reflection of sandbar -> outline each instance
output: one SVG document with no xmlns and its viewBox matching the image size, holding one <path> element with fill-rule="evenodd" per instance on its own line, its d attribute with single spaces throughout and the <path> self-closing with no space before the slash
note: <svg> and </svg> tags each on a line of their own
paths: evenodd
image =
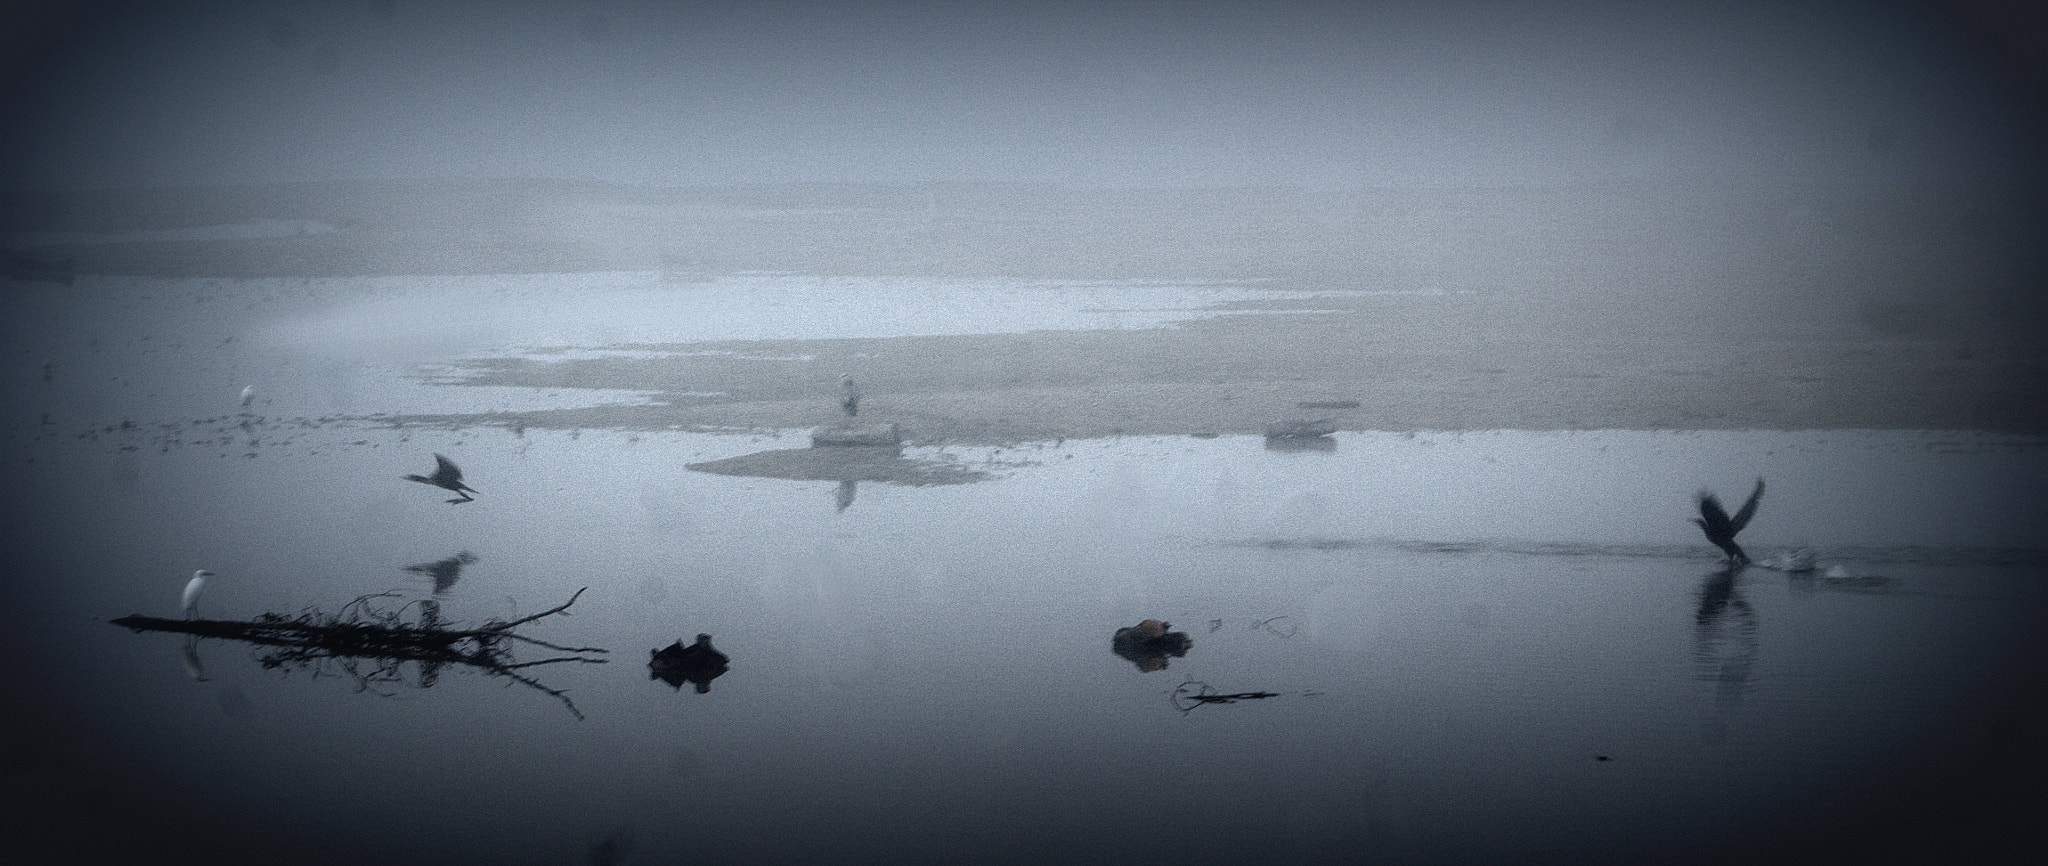
<svg viewBox="0 0 2048 866">
<path fill-rule="evenodd" d="M 839 447 L 771 450 L 714 461 L 689 464 L 688 469 L 716 474 L 801 480 L 868 481 L 917 486 L 972 483 L 990 477 L 988 473 L 950 463 L 902 457 L 900 448 L 890 446 L 843 446 Z"/>
</svg>

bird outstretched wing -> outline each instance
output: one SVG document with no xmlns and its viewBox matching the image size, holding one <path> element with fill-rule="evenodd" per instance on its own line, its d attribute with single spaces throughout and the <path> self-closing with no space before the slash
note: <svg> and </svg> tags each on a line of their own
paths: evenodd
<svg viewBox="0 0 2048 866">
<path fill-rule="evenodd" d="M 1763 479 L 1759 478 L 1752 493 L 1734 516 L 1730 524 L 1730 532 L 1739 532 L 1744 528 L 1754 515 L 1765 487 Z"/>
<path fill-rule="evenodd" d="M 461 470 L 448 458 L 436 452 L 437 469 L 434 477 L 438 481 L 459 481 L 462 475 Z"/>
</svg>

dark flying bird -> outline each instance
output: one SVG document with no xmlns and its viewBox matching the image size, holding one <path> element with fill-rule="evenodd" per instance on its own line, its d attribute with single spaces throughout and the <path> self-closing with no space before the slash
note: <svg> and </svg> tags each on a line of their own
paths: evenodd
<svg viewBox="0 0 2048 866">
<path fill-rule="evenodd" d="M 1698 495 L 1699 507 L 1702 517 L 1692 521 L 1700 526 L 1707 539 L 1726 553 L 1730 564 L 1747 563 L 1751 560 L 1736 542 L 1735 537 L 1748 523 L 1754 515 L 1765 486 L 1763 479 L 1758 478 L 1755 488 L 1738 512 L 1731 518 L 1725 511 L 1715 495 L 1704 490 Z"/>
<path fill-rule="evenodd" d="M 404 479 L 440 487 L 457 493 L 460 498 L 447 500 L 449 504 L 458 504 L 474 500 L 469 494 L 478 492 L 464 484 L 462 480 L 462 472 L 451 460 L 436 452 L 437 469 L 431 477 L 419 475 L 405 475 Z"/>
</svg>

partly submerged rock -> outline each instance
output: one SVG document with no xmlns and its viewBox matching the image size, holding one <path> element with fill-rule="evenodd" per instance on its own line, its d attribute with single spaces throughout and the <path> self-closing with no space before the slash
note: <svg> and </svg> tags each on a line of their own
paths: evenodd
<svg viewBox="0 0 2048 866">
<path fill-rule="evenodd" d="M 1135 626 L 1116 629 L 1113 635 L 1112 649 L 1115 654 L 1132 662 L 1143 672 L 1162 670 L 1168 666 L 1168 657 L 1184 657 L 1193 642 L 1185 632 L 1172 632 L 1170 623 L 1154 619 L 1145 619 Z"/>
<path fill-rule="evenodd" d="M 711 645 L 711 635 L 699 634 L 692 645 L 686 646 L 678 640 L 668 647 L 650 651 L 650 678 L 664 681 L 679 690 L 685 681 L 694 684 L 698 693 L 708 693 L 711 681 L 728 671 L 728 657 Z"/>
</svg>

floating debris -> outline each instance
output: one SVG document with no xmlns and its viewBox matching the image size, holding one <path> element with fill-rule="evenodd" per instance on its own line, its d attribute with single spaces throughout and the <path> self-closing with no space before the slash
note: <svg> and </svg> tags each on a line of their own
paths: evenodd
<svg viewBox="0 0 2048 866">
<path fill-rule="evenodd" d="M 110 622 L 135 631 L 164 631 L 278 647 L 257 659 L 266 668 L 322 668 L 331 661 L 357 682 L 358 691 L 379 691 L 385 685 L 404 683 L 400 666 L 407 661 L 418 663 L 418 687 L 431 687 L 443 666 L 461 665 L 508 678 L 557 698 L 579 719 L 585 718 L 562 690 L 550 688 L 517 670 L 554 663 L 606 663 L 607 659 L 591 657 L 608 651 L 592 647 L 565 647 L 515 633 L 518 626 L 567 611 L 587 587 L 557 607 L 511 621 L 491 620 L 474 629 L 445 628 L 439 619 L 439 603 L 422 601 L 418 622 L 402 622 L 401 611 L 380 610 L 370 605 L 371 600 L 395 596 L 394 592 L 360 596 L 332 615 L 312 609 L 294 618 L 267 612 L 250 621 L 161 618 L 131 615 Z M 511 641 L 535 645 L 567 655 L 516 663 L 509 650 Z"/>
<path fill-rule="evenodd" d="M 1217 693 L 1205 682 L 1189 680 L 1184 682 L 1171 693 L 1171 699 L 1175 706 L 1184 713 L 1191 712 L 1194 708 L 1209 704 L 1231 704 L 1241 701 L 1266 699 L 1281 696 L 1281 693 L 1265 692 Z"/>
</svg>

